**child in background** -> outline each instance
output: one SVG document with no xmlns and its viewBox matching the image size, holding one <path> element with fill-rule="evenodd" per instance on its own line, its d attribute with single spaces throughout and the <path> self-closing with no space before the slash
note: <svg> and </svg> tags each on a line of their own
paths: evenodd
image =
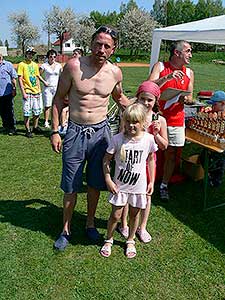
<svg viewBox="0 0 225 300">
<path fill-rule="evenodd" d="M 108 258 L 111 254 L 111 249 L 113 242 L 113 234 L 116 228 L 117 224 L 121 217 L 124 206 L 129 203 L 129 235 L 126 244 L 126 257 L 131 258 L 136 257 L 136 251 L 134 238 L 138 226 L 140 210 L 146 208 L 147 202 L 147 194 L 150 195 L 153 193 L 155 173 L 154 152 L 158 149 L 153 136 L 145 131 L 146 119 L 146 108 L 141 104 L 135 103 L 128 106 L 123 113 L 123 119 L 124 129 L 121 133 L 114 135 L 106 151 L 103 161 L 103 168 L 105 176 L 105 181 L 110 192 L 109 201 L 112 205 L 112 211 L 108 221 L 107 232 L 107 238 L 99 253 L 103 256 Z M 115 162 L 115 171 L 114 180 L 111 179 L 110 170 L 110 162 L 114 156 Z M 148 164 L 150 178 L 147 184 L 146 167 L 146 160 Z"/>
<path fill-rule="evenodd" d="M 217 187 L 221 185 L 225 170 L 225 152 L 221 153 L 214 152 L 209 151 L 209 165 L 208 170 L 209 180 L 209 184 L 213 187 Z M 225 92 L 223 91 L 215 91 L 215 92 L 210 99 L 210 100 L 206 101 L 208 105 L 209 104 L 212 105 L 212 110 L 209 114 L 213 114 L 213 117 L 222 119 L 224 114 L 225 114 Z M 205 160 L 204 154 L 204 150 L 200 155 L 200 160 L 203 166 L 204 166 L 204 158 Z"/>
<path fill-rule="evenodd" d="M 168 145 L 167 130 L 167 126 L 165 118 L 159 115 L 159 106 L 158 102 L 160 95 L 160 89 L 158 85 L 153 82 L 149 81 L 143 81 L 139 87 L 136 94 L 137 102 L 143 104 L 147 109 L 147 131 L 153 135 L 156 143 L 161 150 L 165 150 Z M 137 234 L 139 238 L 142 242 L 146 243 L 150 242 L 152 238 L 148 231 L 146 230 L 148 218 L 150 213 L 151 203 L 151 196 L 147 196 L 147 207 L 141 211 L 140 225 L 137 230 Z M 120 232 L 123 237 L 127 238 L 129 234 L 129 228 L 127 224 L 128 207 L 127 205 L 124 209 L 122 216 L 121 225 L 118 227 L 118 231 Z"/>
</svg>

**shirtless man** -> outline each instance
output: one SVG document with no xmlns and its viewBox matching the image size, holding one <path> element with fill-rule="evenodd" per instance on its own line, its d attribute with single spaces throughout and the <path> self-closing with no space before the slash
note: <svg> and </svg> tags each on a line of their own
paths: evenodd
<svg viewBox="0 0 225 300">
<path fill-rule="evenodd" d="M 121 107 L 127 106 L 129 101 L 123 93 L 121 84 L 122 80 L 122 73 L 120 69 L 106 60 L 114 53 L 117 42 L 117 34 L 111 29 L 102 25 L 92 36 L 91 47 L 92 55 L 71 59 L 66 65 L 60 78 L 56 94 L 54 98 L 52 112 L 52 128 L 51 141 L 54 152 L 59 153 L 61 149 L 61 139 L 58 130 L 59 120 L 64 98 L 68 94 L 69 100 L 70 120 L 63 146 L 63 166 L 61 187 L 64 192 L 63 209 L 63 231 L 54 245 L 57 250 L 64 250 L 68 243 L 70 238 L 70 225 L 74 208 L 77 200 L 77 192 L 79 192 L 82 186 L 82 173 L 86 160 L 88 165 L 86 168 L 88 189 L 87 194 L 87 216 L 86 229 L 87 235 L 91 240 L 96 241 L 100 237 L 94 223 L 94 218 L 101 189 L 105 189 L 105 185 L 102 167 L 102 160 L 110 138 L 110 131 L 107 119 L 107 111 L 110 94 Z"/>
<path fill-rule="evenodd" d="M 161 92 L 170 87 L 188 91 L 190 92 L 190 96 L 182 96 L 179 98 L 179 102 L 173 104 L 168 108 L 164 109 L 166 101 L 160 101 L 160 109 L 167 122 L 168 140 L 168 147 L 165 151 L 165 157 L 163 178 L 160 187 L 160 196 L 162 201 L 166 202 L 169 200 L 168 183 L 174 171 L 176 162 L 176 158 L 180 147 L 184 147 L 185 137 L 185 127 L 184 108 L 184 104 L 193 104 L 192 98 L 194 79 L 194 73 L 190 68 L 186 68 L 185 65 L 189 64 L 192 54 L 192 49 L 190 44 L 186 41 L 175 41 L 171 47 L 169 62 L 157 62 L 154 66 L 152 71 L 148 79 L 158 84 L 160 88 Z"/>
</svg>

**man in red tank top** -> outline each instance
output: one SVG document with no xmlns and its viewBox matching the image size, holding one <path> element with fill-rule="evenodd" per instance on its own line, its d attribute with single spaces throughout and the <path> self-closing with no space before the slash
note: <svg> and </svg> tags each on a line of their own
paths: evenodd
<svg viewBox="0 0 225 300">
<path fill-rule="evenodd" d="M 165 107 L 166 101 L 161 100 L 160 103 L 161 112 L 166 119 L 168 128 L 168 140 L 169 142 L 168 147 L 165 151 L 165 158 L 162 182 L 160 186 L 160 196 L 162 201 L 169 201 L 168 187 L 168 183 L 174 171 L 175 167 L 177 154 L 180 152 L 180 148 L 183 147 L 185 140 L 185 127 L 184 108 L 184 104 L 192 104 L 192 98 L 194 78 L 194 73 L 190 68 L 186 68 L 185 65 L 189 63 L 192 56 L 192 49 L 189 43 L 185 41 L 176 41 L 171 46 L 170 57 L 168 62 L 159 62 L 155 64 L 148 79 L 157 83 L 160 87 L 161 92 L 170 87 L 184 90 L 190 92 L 190 95 L 186 96 L 180 96 L 179 101 L 168 107 Z"/>
</svg>

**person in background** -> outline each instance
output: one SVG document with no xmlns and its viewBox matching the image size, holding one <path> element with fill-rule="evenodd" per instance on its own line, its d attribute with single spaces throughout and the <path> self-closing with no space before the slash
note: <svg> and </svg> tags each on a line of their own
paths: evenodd
<svg viewBox="0 0 225 300">
<path fill-rule="evenodd" d="M 213 152 L 215 151 L 210 151 L 208 155 L 209 157 L 209 165 L 208 169 L 209 183 L 212 187 L 217 187 L 221 185 L 225 171 L 225 152 L 221 153 Z M 210 113 L 209 111 L 209 116 L 213 119 L 217 120 L 217 122 L 221 122 L 222 123 L 225 118 L 225 92 L 223 91 L 215 91 L 210 100 L 207 100 L 206 103 L 212 105 L 212 109 Z M 202 151 L 200 155 L 200 160 L 203 167 L 204 167 L 205 153 L 205 151 Z"/>
<path fill-rule="evenodd" d="M 44 127 L 46 128 L 50 128 L 49 121 L 50 112 L 54 95 L 55 95 L 59 77 L 62 71 L 62 67 L 60 63 L 56 62 L 57 52 L 52 49 L 47 52 L 46 56 L 48 60 L 39 67 L 40 75 L 45 74 L 45 79 L 43 79 L 41 75 L 40 79 L 44 84 L 43 99 L 44 105 Z"/>
<path fill-rule="evenodd" d="M 110 96 L 111 94 L 113 99 L 120 107 L 124 107 L 129 104 L 129 100 L 124 96 L 122 88 L 122 72 L 118 67 L 110 63 L 108 59 L 114 52 L 116 48 L 118 39 L 117 34 L 114 30 L 106 26 L 100 26 L 92 36 L 91 45 L 91 55 L 69 60 L 65 66 L 60 78 L 56 94 L 53 101 L 52 114 L 52 128 L 51 139 L 52 147 L 55 152 L 60 153 L 61 149 L 61 139 L 58 129 L 61 111 L 64 106 L 64 99 L 68 94 L 69 106 L 69 123 L 63 146 L 63 166 L 61 186 L 64 192 L 64 198 L 63 229 L 59 237 L 54 244 L 55 248 L 63 251 L 68 244 L 71 236 L 71 221 L 74 208 L 76 204 L 77 194 L 82 188 L 83 180 L 83 169 L 87 161 L 86 173 L 87 181 L 87 210 L 86 233 L 88 238 L 92 241 L 96 242 L 99 238 L 99 234 L 95 226 L 94 219 L 97 206 L 101 190 L 106 188 L 102 166 L 102 160 L 111 137 L 110 128 L 107 119 L 107 113 Z"/>
<path fill-rule="evenodd" d="M 68 126 L 69 118 L 69 105 L 68 98 L 67 96 L 64 100 L 64 108 L 63 106 L 61 113 L 60 118 L 59 133 L 61 137 L 65 136 Z"/>
<path fill-rule="evenodd" d="M 166 119 L 159 114 L 159 105 L 158 101 L 160 96 L 160 89 L 158 85 L 153 82 L 149 81 L 143 81 L 136 91 L 137 102 L 143 104 L 147 110 L 147 114 L 146 131 L 153 135 L 156 143 L 159 149 L 164 150 L 167 148 L 168 144 L 167 129 Z M 150 213 L 151 205 L 151 196 L 147 194 L 147 204 L 146 208 L 141 210 L 140 219 L 140 224 L 138 228 L 136 233 L 142 242 L 147 243 L 151 241 L 152 237 L 147 230 L 147 226 L 148 218 Z M 127 205 L 123 211 L 121 222 L 121 226 L 118 227 L 118 230 L 124 238 L 128 238 L 129 232 L 129 228 L 127 223 L 128 207 Z M 147 168 L 147 177 L 149 180 L 148 172 Z M 157 157 L 154 154 L 155 162 Z"/>
<path fill-rule="evenodd" d="M 106 151 L 103 161 L 103 168 L 106 182 L 109 192 L 110 190 L 109 201 L 112 205 L 112 209 L 107 228 L 107 238 L 99 253 L 105 257 L 111 256 L 111 248 L 113 244 L 113 234 L 120 219 L 124 208 L 128 204 L 129 206 L 129 232 L 126 244 L 126 254 L 127 258 L 132 258 L 136 256 L 136 251 L 134 238 L 137 230 L 139 219 L 139 214 L 141 209 L 145 209 L 147 204 L 147 195 L 151 196 L 154 189 L 155 168 L 154 153 L 158 148 L 156 144 L 153 136 L 145 131 L 147 112 L 145 106 L 139 103 L 135 103 L 128 106 L 123 113 L 123 124 L 124 128 L 121 133 L 114 135 Z M 115 173 L 113 181 L 110 174 L 110 163 L 113 158 L 115 159 Z M 146 160 L 148 165 L 148 170 L 150 177 L 147 182 Z"/>
<path fill-rule="evenodd" d="M 84 53 L 82 49 L 80 48 L 76 48 L 73 50 L 73 54 L 72 57 L 74 58 L 78 58 L 84 55 Z"/>
<path fill-rule="evenodd" d="M 24 122 L 26 131 L 25 136 L 31 139 L 33 136 L 32 132 L 36 134 L 42 133 L 41 129 L 38 125 L 39 117 L 42 111 L 42 100 L 40 84 L 39 78 L 40 76 L 38 64 L 33 61 L 33 57 L 36 53 L 33 47 L 27 47 L 25 55 L 25 60 L 19 63 L 17 72 L 18 74 L 18 79 L 23 99 L 23 106 Z M 30 117 L 33 113 L 33 130 L 30 129 Z"/>
<path fill-rule="evenodd" d="M 184 104 L 192 104 L 192 98 L 194 79 L 194 73 L 190 68 L 186 68 L 185 65 L 189 63 L 192 56 L 192 49 L 190 44 L 186 41 L 176 41 L 171 46 L 169 62 L 157 62 L 154 66 L 148 80 L 153 81 L 159 85 L 161 92 L 162 92 L 168 88 L 174 88 L 189 91 L 190 95 L 180 97 L 178 102 L 174 103 L 169 107 L 165 109 L 164 108 L 166 101 L 160 99 L 160 109 L 167 122 L 168 140 L 168 147 L 165 151 L 164 159 L 163 176 L 160 188 L 160 196 L 162 201 L 167 202 L 169 199 L 168 184 L 173 174 L 176 163 L 176 159 L 185 143 L 185 127 Z"/>
<path fill-rule="evenodd" d="M 16 128 L 15 124 L 16 124 L 14 113 L 14 104 L 13 99 L 16 95 L 16 82 L 17 74 L 11 62 L 9 62 L 3 59 L 3 56 L 0 52 L 0 115 L 2 119 L 2 123 L 3 127 L 9 135 L 13 135 L 16 134 Z"/>
</svg>

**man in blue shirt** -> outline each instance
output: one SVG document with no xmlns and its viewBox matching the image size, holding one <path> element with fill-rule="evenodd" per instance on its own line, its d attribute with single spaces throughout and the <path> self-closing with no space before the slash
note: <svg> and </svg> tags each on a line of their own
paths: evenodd
<svg viewBox="0 0 225 300">
<path fill-rule="evenodd" d="M 16 82 L 17 74 L 13 66 L 10 62 L 3 60 L 3 56 L 0 52 L 0 115 L 2 119 L 2 123 L 3 127 L 9 135 L 13 135 L 16 134 L 15 120 L 14 113 L 13 97 L 15 97 L 16 93 Z"/>
</svg>

